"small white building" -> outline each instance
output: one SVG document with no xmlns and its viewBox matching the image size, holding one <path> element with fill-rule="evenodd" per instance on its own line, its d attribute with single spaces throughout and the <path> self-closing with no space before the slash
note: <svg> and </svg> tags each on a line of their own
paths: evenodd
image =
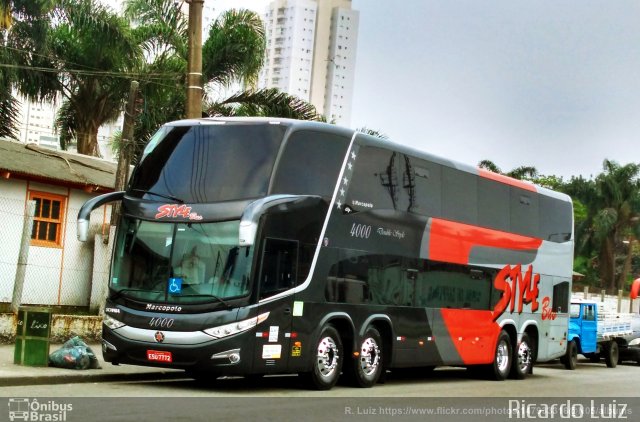
<svg viewBox="0 0 640 422">
<path fill-rule="evenodd" d="M 92 157 L 48 149 L 34 144 L 0 139 L 0 231 L 3 239 L 0 243 L 0 311 L 7 311 L 12 300 L 21 240 L 25 224 L 25 216 L 29 201 L 35 201 L 35 215 L 31 232 L 28 259 L 21 303 L 66 308 L 89 309 L 93 297 L 99 289 L 92 285 L 94 275 L 94 260 L 98 258 L 94 252 L 95 242 L 80 243 L 76 237 L 76 224 L 78 211 L 86 200 L 99 194 L 113 191 L 116 168 L 115 163 Z M 111 205 L 105 205 L 91 214 L 90 234 L 108 234 Z M 101 248 L 100 254 L 108 254 L 108 248 Z"/>
</svg>

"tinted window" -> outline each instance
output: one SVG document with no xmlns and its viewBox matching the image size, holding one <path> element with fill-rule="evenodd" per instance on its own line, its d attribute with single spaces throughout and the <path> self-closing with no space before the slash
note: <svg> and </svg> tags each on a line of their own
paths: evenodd
<svg viewBox="0 0 640 422">
<path fill-rule="evenodd" d="M 288 138 L 284 151 L 279 161 L 275 175 L 272 193 L 305 194 L 312 194 L 328 197 L 332 196 L 350 139 L 333 134 L 311 131 L 296 131 Z"/>
<path fill-rule="evenodd" d="M 510 231 L 510 209 L 509 205 L 510 191 L 510 187 L 504 184 L 491 181 L 483 178 L 478 178 L 478 224 L 483 227 L 504 231 Z"/>
<path fill-rule="evenodd" d="M 295 287 L 297 275 L 298 247 L 298 242 L 293 240 L 271 239 L 267 238 L 264 243 L 262 264 L 260 275 L 260 298 L 265 298 Z"/>
<path fill-rule="evenodd" d="M 513 187 L 511 187 L 510 200 L 510 211 L 511 215 L 510 222 L 510 231 L 527 236 L 535 237 L 539 237 L 539 207 L 538 203 L 539 195 L 536 193 Z"/>
<path fill-rule="evenodd" d="M 270 210 L 268 214 L 263 217 L 263 236 L 267 238 L 296 241 L 297 245 L 297 265 L 296 278 L 295 282 L 299 284 L 307 278 L 310 270 L 312 261 L 319 239 L 321 229 L 327 210 L 326 204 L 313 204 L 308 207 L 296 210 L 289 210 L 285 212 L 280 212 L 275 209 Z"/>
<path fill-rule="evenodd" d="M 204 125 L 164 128 L 166 135 L 145 155 L 132 177 L 130 188 L 148 191 L 163 195 L 175 197 L 187 203 L 212 202 L 265 196 L 277 152 L 283 136 L 284 127 L 265 124 L 244 124 L 242 125 Z M 142 193 L 130 192 L 135 196 Z M 157 201 L 157 196 L 150 196 Z"/>
<path fill-rule="evenodd" d="M 332 267 L 327 281 L 326 296 L 329 302 L 368 303 L 386 305 L 490 310 L 500 296 L 497 292 L 492 294 L 492 271 L 473 269 L 462 265 L 448 264 L 418 259 L 412 259 L 391 255 L 368 254 L 364 251 L 350 250 L 340 250 L 338 261 Z"/>
<path fill-rule="evenodd" d="M 540 195 L 540 238 L 559 243 L 569 241 L 572 230 L 572 210 L 571 203 Z"/>
<path fill-rule="evenodd" d="M 478 197 L 477 182 L 478 177 L 472 174 L 454 169 L 445 167 L 443 170 L 443 215 L 448 219 L 468 224 L 477 224 Z"/>
<path fill-rule="evenodd" d="M 401 187 L 398 176 L 399 166 L 404 167 L 399 153 L 376 147 L 362 147 L 359 151 L 347 197 L 350 203 L 364 202 L 373 204 L 373 209 L 395 209 L 396 203 Z"/>
<path fill-rule="evenodd" d="M 412 176 L 408 179 L 414 184 L 414 192 L 415 198 L 412 205 L 411 211 L 425 216 L 440 217 L 442 214 L 442 166 L 438 164 L 417 159 L 411 157 L 410 162 L 410 167 L 407 172 Z"/>
<path fill-rule="evenodd" d="M 568 309 L 569 305 L 569 299 L 570 295 L 569 286 L 569 282 L 563 282 L 556 284 L 553 288 L 553 296 L 552 311 L 560 313 L 566 313 Z"/>
</svg>

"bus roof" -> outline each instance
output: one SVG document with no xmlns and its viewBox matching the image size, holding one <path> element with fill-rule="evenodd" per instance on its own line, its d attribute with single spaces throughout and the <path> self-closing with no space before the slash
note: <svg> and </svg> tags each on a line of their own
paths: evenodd
<svg viewBox="0 0 640 422">
<path fill-rule="evenodd" d="M 536 192 L 540 194 L 571 203 L 571 198 L 567 195 L 535 184 L 531 182 L 512 178 L 508 176 L 496 173 L 467 164 L 445 158 L 408 146 L 401 144 L 389 139 L 382 138 L 347 128 L 323 122 L 300 120 L 276 117 L 207 117 L 198 119 L 188 119 L 173 121 L 165 124 L 171 126 L 184 126 L 231 123 L 254 124 L 262 124 L 266 123 L 286 126 L 292 130 L 299 130 L 303 129 L 310 130 L 316 129 L 350 137 L 357 133 L 358 142 L 362 144 L 389 149 L 432 162 L 505 184 Z"/>
</svg>

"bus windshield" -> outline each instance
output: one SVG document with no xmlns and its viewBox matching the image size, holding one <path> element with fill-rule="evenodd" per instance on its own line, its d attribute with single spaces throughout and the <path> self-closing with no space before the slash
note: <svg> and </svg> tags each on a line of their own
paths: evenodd
<svg viewBox="0 0 640 422">
<path fill-rule="evenodd" d="M 222 201 L 261 197 L 266 195 L 270 177 L 283 136 L 283 129 L 275 125 L 261 124 L 229 126 L 217 125 L 182 126 L 165 126 L 154 137 L 145 150 L 144 155 L 131 178 L 128 194 L 133 197 L 142 197 L 144 193 L 176 198 L 185 203 L 210 203 Z M 150 199 L 159 200 L 156 195 Z"/>
<path fill-rule="evenodd" d="M 239 220 L 210 223 L 171 223 L 146 221 L 124 216 L 116 241 L 110 285 L 112 291 L 117 294 L 144 301 L 168 303 L 186 303 L 223 302 L 227 299 L 247 295 L 249 291 L 249 278 L 252 255 L 251 248 L 238 246 Z"/>
</svg>

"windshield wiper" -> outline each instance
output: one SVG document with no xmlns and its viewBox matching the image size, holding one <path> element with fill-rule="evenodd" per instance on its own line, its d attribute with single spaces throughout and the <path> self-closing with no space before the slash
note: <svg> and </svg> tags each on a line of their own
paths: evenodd
<svg viewBox="0 0 640 422">
<path fill-rule="evenodd" d="M 130 189 L 130 191 L 135 192 L 139 192 L 141 193 L 153 195 L 167 199 L 180 203 L 185 203 L 182 199 L 169 195 L 162 194 L 148 190 L 140 189 Z"/>
<path fill-rule="evenodd" d="M 120 297 L 126 292 L 142 292 L 146 293 L 150 292 L 149 290 L 145 289 L 125 288 L 126 289 L 122 289 L 115 291 L 114 289 L 114 295 L 111 299 L 116 299 Z M 150 291 L 152 292 L 154 292 L 155 291 Z"/>
<path fill-rule="evenodd" d="M 226 309 L 230 309 L 231 307 L 228 303 L 218 296 L 211 294 L 188 294 L 184 295 L 181 295 L 181 297 L 187 297 L 191 298 L 195 297 L 202 298 L 213 298 L 218 301 L 225 306 Z"/>
</svg>

